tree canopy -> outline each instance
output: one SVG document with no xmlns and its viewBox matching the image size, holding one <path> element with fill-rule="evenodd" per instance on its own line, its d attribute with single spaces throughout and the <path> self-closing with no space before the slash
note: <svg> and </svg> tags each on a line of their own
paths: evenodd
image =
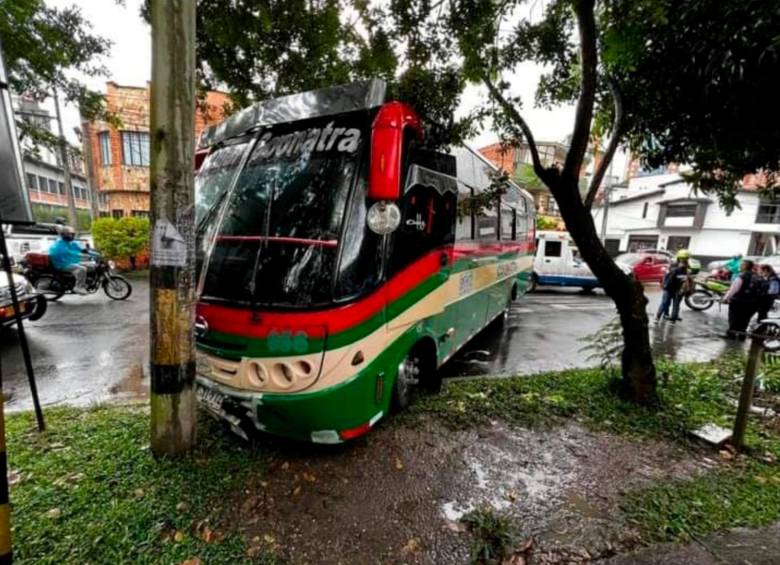
<svg viewBox="0 0 780 565">
<path fill-rule="evenodd" d="M 74 75 L 99 76 L 106 72 L 99 60 L 109 52 L 111 42 L 93 33 L 91 24 L 77 7 L 55 8 L 47 6 L 43 0 L 0 0 L 0 35 L 10 89 L 17 94 L 26 94 L 38 100 L 47 99 L 55 88 L 66 101 L 78 105 L 84 115 L 90 117 L 105 117 L 102 94 L 89 89 Z M 58 138 L 39 126 L 37 121 L 21 119 L 19 123 L 20 135 L 32 138 L 35 142 L 53 146 L 58 142 Z"/>
<path fill-rule="evenodd" d="M 634 151 L 651 167 L 672 163 L 689 164 L 694 168 L 690 177 L 696 186 L 717 194 L 725 205 L 733 205 L 739 182 L 745 174 L 764 171 L 767 187 L 777 184 L 776 172 L 780 170 L 780 106 L 777 101 L 780 84 L 780 11 L 775 3 L 762 0 L 688 0 L 682 3 L 671 0 L 625 0 L 608 2 L 603 12 L 604 67 L 615 77 L 623 99 L 625 136 Z"/>
</svg>

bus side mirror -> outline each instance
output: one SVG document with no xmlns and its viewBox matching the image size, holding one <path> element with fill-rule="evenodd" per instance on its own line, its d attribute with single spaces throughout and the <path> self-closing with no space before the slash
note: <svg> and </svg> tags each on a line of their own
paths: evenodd
<svg viewBox="0 0 780 565">
<path fill-rule="evenodd" d="M 419 118 L 411 107 L 404 103 L 395 101 L 387 103 L 381 107 L 374 121 L 371 134 L 370 161 L 368 198 L 377 201 L 394 201 L 399 199 L 401 195 L 401 181 L 403 174 L 401 168 L 403 149 L 404 131 L 407 126 L 412 127 L 421 136 L 422 126 Z"/>
</svg>

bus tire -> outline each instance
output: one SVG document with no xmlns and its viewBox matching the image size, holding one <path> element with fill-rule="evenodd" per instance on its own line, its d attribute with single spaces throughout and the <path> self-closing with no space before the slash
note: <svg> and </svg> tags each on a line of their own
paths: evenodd
<svg viewBox="0 0 780 565">
<path fill-rule="evenodd" d="M 532 273 L 529 278 L 526 288 L 526 293 L 530 293 L 535 291 L 538 285 L 538 279 L 536 274 Z"/>
<path fill-rule="evenodd" d="M 518 286 L 515 282 L 512 286 L 510 293 L 510 303 L 511 303 L 517 300 L 518 296 Z"/>
<path fill-rule="evenodd" d="M 393 411 L 398 412 L 404 410 L 412 404 L 421 391 L 432 393 L 438 392 L 441 387 L 441 378 L 437 370 L 435 346 L 424 340 L 414 345 L 399 365 L 392 391 L 391 404 Z"/>
</svg>

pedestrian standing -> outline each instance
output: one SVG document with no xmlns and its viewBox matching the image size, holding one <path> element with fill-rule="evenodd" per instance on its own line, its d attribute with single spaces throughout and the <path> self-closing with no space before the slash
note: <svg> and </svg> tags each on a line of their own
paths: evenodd
<svg viewBox="0 0 780 565">
<path fill-rule="evenodd" d="M 683 295 L 683 287 L 685 282 L 688 277 L 688 254 L 682 250 L 677 254 L 677 261 L 671 265 L 662 282 L 663 295 L 656 316 L 656 322 L 660 321 L 662 317 L 669 320 L 673 323 L 681 320 L 679 315 L 680 305 Z M 669 310 L 671 306 L 671 318 L 669 315 Z"/>
<path fill-rule="evenodd" d="M 729 304 L 729 310 L 728 314 L 729 326 L 727 337 L 744 340 L 749 322 L 758 309 L 759 303 L 761 282 L 759 277 L 753 272 L 754 264 L 751 260 L 743 260 L 740 266 L 740 274 L 733 281 L 723 301 Z"/>
<path fill-rule="evenodd" d="M 760 266 L 760 270 L 763 280 L 761 296 L 759 300 L 758 319 L 760 321 L 768 318 L 769 312 L 772 308 L 776 299 L 780 296 L 780 279 L 775 272 L 772 266 L 764 264 Z"/>
</svg>

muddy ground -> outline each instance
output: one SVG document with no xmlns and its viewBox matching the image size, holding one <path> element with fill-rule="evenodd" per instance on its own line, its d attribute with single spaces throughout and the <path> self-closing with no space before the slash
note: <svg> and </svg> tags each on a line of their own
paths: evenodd
<svg viewBox="0 0 780 565">
<path fill-rule="evenodd" d="M 528 563 L 577 562 L 601 559 L 629 551 L 640 544 L 638 532 L 625 520 L 618 506 L 622 492 L 647 486 L 664 478 L 690 476 L 720 463 L 707 452 L 698 452 L 654 441 L 639 441 L 591 431 L 573 421 L 539 430 L 513 428 L 499 422 L 470 431 L 454 431 L 428 419 L 378 428 L 363 440 L 335 448 L 317 448 L 302 445 L 274 447 L 276 454 L 263 476 L 250 481 L 231 506 L 240 509 L 227 520 L 250 539 L 250 553 L 269 547 L 291 563 L 364 564 L 371 563 L 456 564 L 469 562 L 471 537 L 459 519 L 471 509 L 489 506 L 499 513 L 510 515 L 517 526 L 518 547 L 533 543 L 525 556 Z"/>
</svg>

